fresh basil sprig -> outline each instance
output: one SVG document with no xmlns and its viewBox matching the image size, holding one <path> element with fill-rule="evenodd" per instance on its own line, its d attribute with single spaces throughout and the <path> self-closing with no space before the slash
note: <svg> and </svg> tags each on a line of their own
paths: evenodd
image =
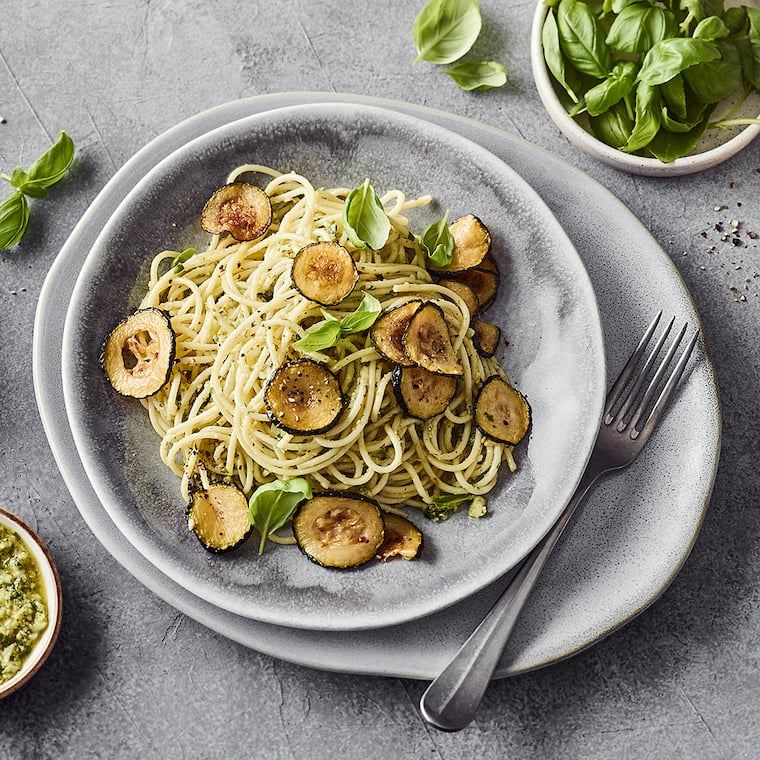
<svg viewBox="0 0 760 760">
<path fill-rule="evenodd" d="M 308 481 L 302 477 L 288 480 L 280 479 L 260 486 L 254 491 L 249 500 L 249 521 L 258 532 L 260 536 L 259 554 L 263 554 L 267 537 L 285 525 L 301 502 L 312 497 L 312 490 Z"/>
<path fill-rule="evenodd" d="M 430 224 L 423 232 L 419 240 L 421 247 L 433 264 L 439 267 L 444 267 L 451 263 L 455 244 L 449 228 L 448 221 L 451 212 L 447 210 L 443 218 Z"/>
<path fill-rule="evenodd" d="M 382 204 L 367 178 L 364 183 L 350 192 L 343 207 L 343 222 L 348 237 L 352 244 L 358 248 L 363 249 L 379 250 L 387 242 L 391 227 L 390 222 Z"/>
<path fill-rule="evenodd" d="M 546 64 L 560 91 L 566 94 L 566 109 L 573 118 L 587 118 L 592 131 L 603 141 L 626 152 L 652 155 L 667 163 L 693 151 L 706 129 L 760 123 L 758 119 L 733 118 L 733 113 L 753 90 L 760 90 L 760 11 L 747 6 L 725 9 L 723 0 L 665 0 L 661 2 L 634 0 L 544 0 L 549 6 L 541 35 Z M 710 121 L 717 104 L 738 97 L 738 101 L 729 114 L 718 121 Z"/>
<path fill-rule="evenodd" d="M 0 204 L 0 249 L 8 249 L 17 244 L 25 233 L 29 219 L 29 208 L 27 197 L 45 198 L 48 188 L 59 181 L 71 165 L 74 155 L 74 146 L 72 140 L 65 132 L 61 132 L 54 144 L 37 159 L 27 171 L 17 166 L 10 175 L 4 173 L 0 176 L 7 181 L 16 190 Z"/>
<path fill-rule="evenodd" d="M 417 53 L 414 64 L 422 60 L 435 64 L 445 65 L 457 62 L 472 49 L 480 34 L 482 27 L 482 18 L 477 0 L 430 0 L 416 17 L 413 28 L 413 37 Z M 503 64 L 495 61 L 462 61 L 443 71 L 464 91 L 480 91 L 502 86 L 507 82 L 507 72 Z"/>
<path fill-rule="evenodd" d="M 339 320 L 323 310 L 324 321 L 309 330 L 305 336 L 294 343 L 294 348 L 303 352 L 309 352 L 320 351 L 332 347 L 343 336 L 360 332 L 369 329 L 378 318 L 382 310 L 382 306 L 379 300 L 366 292 L 362 301 L 355 311 Z"/>
</svg>

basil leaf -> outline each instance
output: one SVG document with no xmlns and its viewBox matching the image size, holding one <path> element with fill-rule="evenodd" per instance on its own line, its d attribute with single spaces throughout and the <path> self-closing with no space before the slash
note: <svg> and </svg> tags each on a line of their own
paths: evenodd
<svg viewBox="0 0 760 760">
<path fill-rule="evenodd" d="M 188 248 L 176 255 L 171 263 L 170 267 L 173 268 L 175 273 L 178 273 L 182 271 L 184 263 L 197 253 L 197 249 L 193 248 Z"/>
<path fill-rule="evenodd" d="M 457 85 L 461 89 L 465 91 L 483 91 L 503 86 L 507 81 L 507 71 L 504 65 L 495 61 L 473 62 L 463 62 L 443 70 Z"/>
<path fill-rule="evenodd" d="M 622 61 L 615 64 L 608 78 L 590 89 L 585 96 L 585 101 L 589 115 L 596 116 L 602 113 L 631 93 L 633 89 L 638 66 L 633 61 Z"/>
<path fill-rule="evenodd" d="M 382 310 L 382 306 L 379 300 L 370 294 L 365 293 L 362 301 L 358 308 L 352 313 L 343 318 L 340 322 L 340 328 L 341 334 L 351 334 L 363 331 L 369 329 L 377 319 Z"/>
<path fill-rule="evenodd" d="M 666 9 L 641 3 L 636 3 L 623 8 L 613 22 L 608 32 L 606 39 L 607 44 L 618 51 L 632 54 L 645 53 L 656 43 L 675 34 L 676 20 L 675 15 Z"/>
<path fill-rule="evenodd" d="M 28 204 L 25 197 L 20 191 L 17 191 L 0 203 L 0 250 L 8 249 L 16 245 L 22 237 L 26 229 L 29 218 Z"/>
<path fill-rule="evenodd" d="M 362 185 L 349 193 L 343 208 L 343 220 L 347 235 L 352 244 L 357 248 L 377 250 L 383 247 L 387 241 L 391 226 L 381 202 L 369 183 L 369 178 Z"/>
<path fill-rule="evenodd" d="M 307 331 L 306 335 L 298 340 L 293 344 L 294 348 L 303 352 L 311 352 L 320 351 L 333 346 L 338 341 L 341 336 L 341 326 L 339 321 L 333 318 L 324 321 Z"/>
<path fill-rule="evenodd" d="M 675 114 L 676 118 L 687 119 L 687 103 L 683 77 L 679 74 L 660 86 L 660 92 L 669 109 Z"/>
<path fill-rule="evenodd" d="M 735 34 L 740 32 L 744 27 L 747 20 L 747 9 L 743 6 L 727 8 L 722 17 L 723 22 L 728 30 L 730 34 Z"/>
<path fill-rule="evenodd" d="M 431 0 L 416 17 L 413 28 L 413 38 L 418 54 L 413 63 L 423 60 L 438 64 L 447 64 L 456 61 L 469 51 L 480 33 L 482 21 L 477 0 Z"/>
<path fill-rule="evenodd" d="M 722 16 L 724 12 L 724 0 L 681 0 L 681 6 L 683 10 L 688 10 L 698 22 L 710 16 Z"/>
<path fill-rule="evenodd" d="M 632 131 L 634 123 L 632 118 L 623 104 L 619 103 L 598 116 L 590 118 L 590 124 L 595 135 L 601 140 L 612 147 L 619 148 L 626 144 Z"/>
<path fill-rule="evenodd" d="M 716 16 L 711 16 L 699 22 L 692 35 L 694 39 L 702 39 L 712 41 L 728 37 L 731 33 L 722 19 Z"/>
<path fill-rule="evenodd" d="M 362 301 L 355 311 L 339 321 L 324 311 L 325 320 L 307 332 L 305 336 L 293 344 L 296 349 L 305 352 L 319 351 L 333 346 L 344 335 L 353 334 L 370 328 L 377 319 L 383 309 L 379 300 L 370 294 L 365 293 Z"/>
<path fill-rule="evenodd" d="M 431 224 L 424 230 L 419 243 L 429 259 L 438 267 L 443 267 L 451 263 L 455 243 L 449 229 L 448 222 L 450 212 L 447 210 L 443 218 Z"/>
<path fill-rule="evenodd" d="M 709 113 L 691 130 L 684 133 L 674 133 L 662 128 L 647 146 L 647 150 L 662 162 L 669 163 L 692 152 L 703 135 L 708 123 Z M 711 106 L 709 112 L 713 111 Z"/>
<path fill-rule="evenodd" d="M 605 30 L 588 5 L 578 0 L 561 0 L 558 7 L 557 20 L 561 49 L 571 64 L 580 72 L 602 80 L 607 76 L 611 67 L 611 52 L 605 40 Z"/>
<path fill-rule="evenodd" d="M 743 61 L 744 67 L 744 76 L 756 89 L 760 89 L 760 11 L 747 7 L 745 8 L 749 24 L 749 28 L 747 33 L 746 42 L 749 49 Z"/>
<path fill-rule="evenodd" d="M 661 126 L 661 101 L 659 93 L 655 88 L 641 83 L 637 88 L 635 109 L 636 115 L 633 129 L 625 145 L 621 146 L 622 151 L 632 153 L 646 147 L 654 138 Z"/>
<path fill-rule="evenodd" d="M 37 159 L 27 172 L 27 182 L 23 184 L 42 188 L 47 188 L 59 181 L 71 165 L 74 155 L 74 146 L 70 137 L 63 130 L 59 135 L 55 144 Z M 21 186 L 21 191 L 30 194 Z"/>
<path fill-rule="evenodd" d="M 559 34 L 554 11 L 550 8 L 546 15 L 542 30 L 542 44 L 545 61 L 550 72 L 556 81 L 563 87 L 574 103 L 578 103 L 579 99 L 574 90 L 568 83 L 567 71 L 564 58 L 560 48 Z"/>
<path fill-rule="evenodd" d="M 249 500 L 249 521 L 260 534 L 259 555 L 263 553 L 267 537 L 283 526 L 290 518 L 299 504 L 303 501 L 312 497 L 312 488 L 305 478 L 295 478 L 290 480 L 278 480 L 261 485 L 254 491 Z"/>
<path fill-rule="evenodd" d="M 638 77 L 638 81 L 650 85 L 662 84 L 699 63 L 708 62 L 720 58 L 720 50 L 715 42 L 678 37 L 665 39 L 655 44 L 645 55 Z"/>
<path fill-rule="evenodd" d="M 703 103 L 719 103 L 741 89 L 743 84 L 742 64 L 739 53 L 733 42 L 725 41 L 718 41 L 712 44 L 717 46 L 721 59 L 696 64 L 684 71 L 683 75 L 688 88 L 697 100 Z"/>
</svg>

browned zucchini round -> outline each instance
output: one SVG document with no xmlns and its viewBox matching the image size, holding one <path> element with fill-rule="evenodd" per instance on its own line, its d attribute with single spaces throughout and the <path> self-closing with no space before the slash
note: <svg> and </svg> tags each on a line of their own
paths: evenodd
<svg viewBox="0 0 760 760">
<path fill-rule="evenodd" d="M 292 278 L 295 287 L 303 296 L 324 306 L 336 305 L 346 298 L 353 290 L 359 278 L 355 262 L 347 249 L 335 242 L 315 242 L 302 247 L 295 256 L 292 267 Z"/>
<path fill-rule="evenodd" d="M 468 309 L 471 319 L 475 319 L 480 307 L 476 293 L 470 285 L 462 280 L 449 278 L 440 280 L 439 284 L 448 288 L 458 295 L 465 303 Z"/>
<path fill-rule="evenodd" d="M 487 309 L 495 299 L 498 291 L 500 277 L 498 268 L 491 257 L 487 257 L 477 268 L 457 273 L 456 279 L 469 285 L 475 293 L 481 311 Z"/>
<path fill-rule="evenodd" d="M 385 538 L 377 554 L 379 562 L 386 562 L 395 556 L 399 556 L 406 560 L 412 560 L 418 556 L 423 546 L 423 534 L 412 522 L 404 517 L 394 513 L 384 512 L 382 516 L 384 524 Z"/>
<path fill-rule="evenodd" d="M 313 561 L 325 567 L 342 568 L 358 566 L 375 557 L 385 538 L 383 518 L 378 504 L 369 498 L 350 492 L 321 492 L 301 504 L 293 517 L 292 527 L 297 544 L 303 553 Z"/>
<path fill-rule="evenodd" d="M 531 419 L 531 409 L 525 397 L 514 388 L 502 377 L 495 375 L 487 379 L 478 394 L 475 406 L 475 422 L 484 435 L 496 441 L 513 445 L 517 445 L 528 431 Z"/>
<path fill-rule="evenodd" d="M 326 432 L 337 422 L 345 403 L 338 379 L 325 365 L 309 359 L 299 359 L 285 364 L 276 370 L 266 385 L 264 398 L 269 418 L 276 425 L 290 433 L 301 435 L 309 434 L 313 435 Z"/>
<path fill-rule="evenodd" d="M 249 519 L 248 500 L 239 488 L 231 484 L 211 484 L 207 489 L 193 491 L 187 513 L 188 528 L 194 533 L 202 545 L 209 551 L 217 553 L 229 551 L 241 545 L 251 535 L 252 527 Z"/>
<path fill-rule="evenodd" d="M 501 335 L 501 330 L 497 325 L 481 320 L 476 320 L 473 324 L 474 335 L 473 342 L 478 353 L 485 358 L 493 357 L 497 349 Z"/>
<path fill-rule="evenodd" d="M 101 355 L 101 364 L 111 384 L 120 394 L 136 398 L 145 398 L 158 392 L 168 380 L 174 360 L 176 340 L 169 316 L 162 310 L 151 307 L 137 311 L 117 324 L 105 340 Z"/>
<path fill-rule="evenodd" d="M 436 303 L 424 302 L 411 317 L 402 337 L 402 343 L 405 355 L 416 365 L 436 374 L 452 376 L 461 376 L 464 370 L 460 360 L 454 351 L 444 313 Z"/>
<path fill-rule="evenodd" d="M 271 202 L 265 191 L 254 185 L 243 182 L 235 182 L 223 186 L 214 192 L 203 208 L 201 216 L 201 227 L 212 234 L 230 233 L 235 240 L 244 241 L 254 240 L 266 232 L 272 222 L 272 209 Z"/>
<path fill-rule="evenodd" d="M 398 306 L 387 310 L 377 319 L 370 331 L 370 337 L 374 347 L 383 357 L 400 365 L 407 366 L 412 366 L 413 362 L 405 355 L 403 344 L 403 334 L 412 316 L 423 303 L 419 300 L 413 300 Z"/>
<path fill-rule="evenodd" d="M 416 366 L 408 367 L 396 365 L 392 372 L 392 386 L 397 400 L 405 414 L 419 419 L 426 420 L 443 413 L 456 393 L 458 382 L 456 377 L 438 375 Z"/>
<path fill-rule="evenodd" d="M 487 228 L 477 216 L 470 214 L 457 219 L 449 226 L 449 230 L 454 240 L 454 247 L 451 262 L 443 267 L 430 266 L 433 270 L 444 272 L 460 272 L 472 269 L 478 266 L 491 250 L 491 237 Z"/>
</svg>

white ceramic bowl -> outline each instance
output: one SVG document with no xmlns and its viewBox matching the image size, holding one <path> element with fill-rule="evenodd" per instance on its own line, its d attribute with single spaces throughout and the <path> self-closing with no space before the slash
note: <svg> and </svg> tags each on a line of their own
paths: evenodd
<svg viewBox="0 0 760 760">
<path fill-rule="evenodd" d="M 750 143 L 760 132 L 760 125 L 711 130 L 702 139 L 693 153 L 669 163 L 665 163 L 652 157 L 643 157 L 625 153 L 610 146 L 601 141 L 568 114 L 559 99 L 544 59 L 542 43 L 542 26 L 548 10 L 543 0 L 539 0 L 534 16 L 531 35 L 531 59 L 534 79 L 539 96 L 551 119 L 570 142 L 597 160 L 621 170 L 636 174 L 652 176 L 672 176 L 689 174 L 713 167 L 732 157 Z M 737 117 L 756 117 L 760 112 L 760 94 L 754 93 L 743 104 Z"/>
<path fill-rule="evenodd" d="M 60 579 L 51 554 L 34 531 L 16 516 L 0 508 L 0 523 L 14 530 L 22 539 L 31 552 L 40 569 L 48 611 L 48 626 L 28 656 L 22 668 L 14 677 L 0 685 L 0 699 L 7 696 L 28 682 L 39 669 L 50 653 L 56 641 L 60 628 L 62 613 L 62 592 Z"/>
</svg>

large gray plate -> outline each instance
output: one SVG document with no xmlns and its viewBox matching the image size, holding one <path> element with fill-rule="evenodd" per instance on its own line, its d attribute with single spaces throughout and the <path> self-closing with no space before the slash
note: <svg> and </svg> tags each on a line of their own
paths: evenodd
<svg viewBox="0 0 760 760">
<path fill-rule="evenodd" d="M 679 318 L 700 322 L 693 304 L 672 263 L 636 218 L 603 187 L 562 160 L 508 134 L 459 117 L 400 102 L 379 101 L 352 96 L 300 93 L 267 96 L 235 102 L 202 114 L 168 132 L 138 154 L 115 177 L 85 215 L 51 269 L 42 294 L 35 327 L 34 364 L 36 396 L 46 432 L 64 478 L 81 513 L 96 537 L 137 579 L 176 608 L 223 635 L 259 651 L 300 664 L 337 671 L 430 679 L 436 675 L 475 625 L 503 585 L 503 579 L 461 603 L 407 626 L 363 632 L 327 633 L 274 626 L 233 615 L 198 598 L 159 572 L 121 534 L 100 504 L 77 457 L 63 403 L 60 326 L 68 308 L 69 296 L 86 254 L 105 223 L 132 186 L 132 173 L 145 173 L 163 157 L 195 136 L 244 116 L 291 104 L 327 101 L 369 103 L 420 116 L 474 139 L 507 161 L 541 193 L 576 245 L 596 288 L 607 343 L 608 363 L 614 371 L 632 347 L 630 334 L 642 330 L 654 312 L 665 304 Z M 547 566 L 496 672 L 499 677 L 543 666 L 589 646 L 645 609 L 669 584 L 691 549 L 712 489 L 720 444 L 720 415 L 714 369 L 705 356 L 693 368 L 666 419 L 647 450 L 632 468 L 597 486 Z M 599 224 L 587 225 L 584 209 L 591 207 Z"/>
<path fill-rule="evenodd" d="M 277 109 L 235 121 L 188 142 L 143 177 L 134 173 L 135 187 L 111 217 L 88 254 L 74 290 L 65 323 L 63 350 L 64 393 L 72 432 L 86 472 L 108 514 L 132 544 L 170 578 L 203 599 L 237 614 L 287 626 L 337 630 L 380 627 L 422 617 L 463 599 L 493 582 L 522 559 L 554 522 L 579 481 L 597 432 L 605 386 L 604 349 L 596 300 L 588 276 L 568 237 L 538 195 L 500 159 L 463 137 L 419 119 L 382 108 L 332 104 Z M 396 186 L 412 197 L 429 192 L 435 199 L 433 206 L 409 211 L 411 229 L 420 232 L 449 208 L 454 218 L 472 211 L 488 225 L 505 283 L 487 317 L 503 327 L 510 346 L 500 357 L 512 381 L 525 393 L 534 411 L 529 441 L 518 449 L 519 471 L 503 476 L 489 496 L 489 516 L 477 521 L 462 514 L 441 524 L 425 524 L 426 545 L 419 562 L 369 563 L 356 572 L 333 572 L 308 562 L 296 548 L 272 548 L 259 558 L 253 541 L 227 556 L 208 556 L 187 529 L 178 481 L 158 458 L 158 439 L 140 402 L 115 395 L 99 366 L 103 337 L 135 304 L 129 292 L 144 291 L 146 263 L 158 250 L 202 246 L 208 237 L 199 227 L 199 210 L 234 167 L 249 162 L 300 172 L 318 186 L 357 186 L 368 176 L 379 193 Z"/>
</svg>

